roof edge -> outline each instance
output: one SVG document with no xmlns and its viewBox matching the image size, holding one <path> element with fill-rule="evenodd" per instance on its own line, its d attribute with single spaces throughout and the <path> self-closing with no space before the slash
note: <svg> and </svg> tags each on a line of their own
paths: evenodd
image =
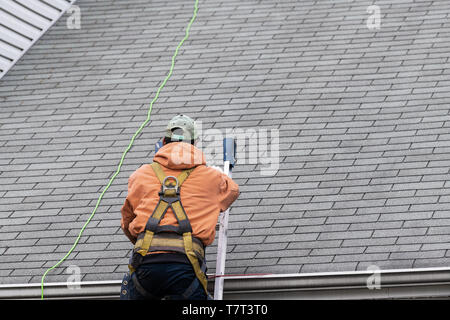
<svg viewBox="0 0 450 320">
<path fill-rule="evenodd" d="M 307 299 L 393 299 L 416 298 L 450 298 L 450 268 L 421 268 L 419 269 L 409 269 L 366 271 L 294 274 L 251 275 L 231 276 L 225 278 L 224 293 L 224 300 L 267 300 L 290 299 L 294 300 Z M 115 280 L 113 281 L 93 281 L 74 283 L 51 283 L 45 284 L 44 299 L 119 299 L 121 281 Z M 0 299 L 41 299 L 41 289 L 40 284 L 22 284 L 0 285 Z M 379 274 L 379 282 L 377 288 L 369 289 L 372 277 Z M 213 291 L 214 279 L 209 279 L 209 290 Z"/>
</svg>

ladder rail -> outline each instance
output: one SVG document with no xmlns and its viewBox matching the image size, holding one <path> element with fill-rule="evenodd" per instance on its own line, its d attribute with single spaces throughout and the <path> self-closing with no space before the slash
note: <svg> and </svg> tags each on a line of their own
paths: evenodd
<svg viewBox="0 0 450 320">
<path fill-rule="evenodd" d="M 223 300 L 223 295 L 224 281 L 227 244 L 227 238 L 229 214 L 229 208 L 219 215 L 219 229 L 217 253 L 216 264 L 216 275 L 214 289 L 214 300 Z M 224 138 L 223 143 L 224 174 L 228 175 L 228 177 L 232 178 L 232 169 L 235 165 L 236 161 L 236 140 L 233 138 Z"/>
<path fill-rule="evenodd" d="M 223 298 L 224 277 L 225 271 L 225 267 L 227 244 L 227 237 L 229 214 L 229 208 L 227 210 L 221 213 L 219 217 L 219 229 L 218 242 L 216 264 L 216 275 L 214 289 L 214 300 L 222 300 Z M 228 175 L 231 179 L 232 175 L 230 161 L 225 161 L 224 166 L 224 173 Z"/>
</svg>

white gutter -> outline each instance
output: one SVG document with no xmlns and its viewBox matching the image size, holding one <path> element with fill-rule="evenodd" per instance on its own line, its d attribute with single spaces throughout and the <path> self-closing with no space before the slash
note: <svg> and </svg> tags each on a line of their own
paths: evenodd
<svg viewBox="0 0 450 320">
<path fill-rule="evenodd" d="M 66 283 L 49 283 L 44 285 L 44 299 L 118 299 L 121 285 L 121 281 L 91 281 L 87 282 L 79 282 L 81 283 L 70 282 L 70 286 Z M 41 283 L 32 283 L 34 284 L 0 285 L 0 299 L 12 299 L 16 300 L 27 299 L 41 299 Z"/>
<path fill-rule="evenodd" d="M 450 298 L 450 268 L 419 268 L 415 269 L 397 269 L 373 271 L 335 272 L 276 275 L 239 277 L 234 278 L 230 277 L 225 281 L 226 299 L 354 299 L 393 299 L 416 298 L 432 298 L 443 297 Z M 379 280 L 378 289 L 376 285 L 375 279 Z"/>
<path fill-rule="evenodd" d="M 393 299 L 416 298 L 450 298 L 450 268 L 420 268 L 414 269 L 381 270 L 376 272 L 368 271 L 284 274 L 224 277 L 224 300 L 272 300 L 327 299 Z M 119 299 L 121 281 L 96 281 L 73 283 L 71 285 L 78 288 L 68 288 L 66 283 L 53 283 L 45 284 L 44 298 L 49 299 Z M 15 285 L 0 285 L 0 299 L 40 299 L 40 284 L 17 284 Z M 369 289 L 367 285 L 369 280 L 379 273 L 380 289 Z M 209 283 L 209 290 L 213 293 L 214 285 L 213 278 Z"/>
</svg>

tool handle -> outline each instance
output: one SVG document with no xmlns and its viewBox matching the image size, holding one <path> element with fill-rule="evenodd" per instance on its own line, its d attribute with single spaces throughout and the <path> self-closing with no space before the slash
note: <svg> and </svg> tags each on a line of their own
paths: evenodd
<svg viewBox="0 0 450 320">
<path fill-rule="evenodd" d="M 232 169 L 235 165 L 236 161 L 236 142 L 234 138 L 224 138 L 223 143 L 223 160 L 226 164 L 227 160 L 229 163 L 229 165 Z"/>
<path fill-rule="evenodd" d="M 155 155 L 163 145 L 163 143 L 160 139 L 160 141 L 156 142 L 155 147 Z"/>
</svg>

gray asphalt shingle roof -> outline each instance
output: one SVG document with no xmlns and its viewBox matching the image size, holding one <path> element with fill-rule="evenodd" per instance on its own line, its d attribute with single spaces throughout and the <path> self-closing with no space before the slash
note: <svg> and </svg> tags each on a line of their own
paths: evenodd
<svg viewBox="0 0 450 320">
<path fill-rule="evenodd" d="M 450 263 L 450 186 L 449 179 L 450 135 L 449 1 L 376 1 L 381 10 L 381 29 L 368 30 L 366 9 L 374 1 L 239 1 L 200 0 L 198 14 L 189 38 L 180 50 L 174 72 L 154 106 L 151 121 L 125 159 L 123 169 L 107 193 L 74 252 L 62 266 L 49 273 L 45 282 L 66 281 L 65 266 L 79 265 L 84 280 L 113 280 L 123 278 L 131 245 L 120 230 L 120 208 L 125 198 L 128 176 L 142 164 L 151 162 L 154 142 L 161 136 L 167 120 L 179 112 L 188 114 L 203 122 L 203 128 L 279 129 L 280 166 L 274 177 L 260 175 L 261 164 L 238 164 L 233 174 L 243 193 L 232 207 L 226 273 L 281 273 L 361 270 L 372 264 L 384 268 L 439 267 Z M 133 133 L 145 119 L 149 103 L 169 69 L 171 57 L 192 14 L 194 1 L 80 0 L 76 3 L 81 9 L 81 30 L 66 29 L 66 16 L 50 29 L 0 81 L 0 283 L 40 282 L 43 272 L 66 254 L 93 209 L 99 195 L 114 171 Z M 214 272 L 215 245 L 209 251 L 209 272 Z"/>
</svg>

